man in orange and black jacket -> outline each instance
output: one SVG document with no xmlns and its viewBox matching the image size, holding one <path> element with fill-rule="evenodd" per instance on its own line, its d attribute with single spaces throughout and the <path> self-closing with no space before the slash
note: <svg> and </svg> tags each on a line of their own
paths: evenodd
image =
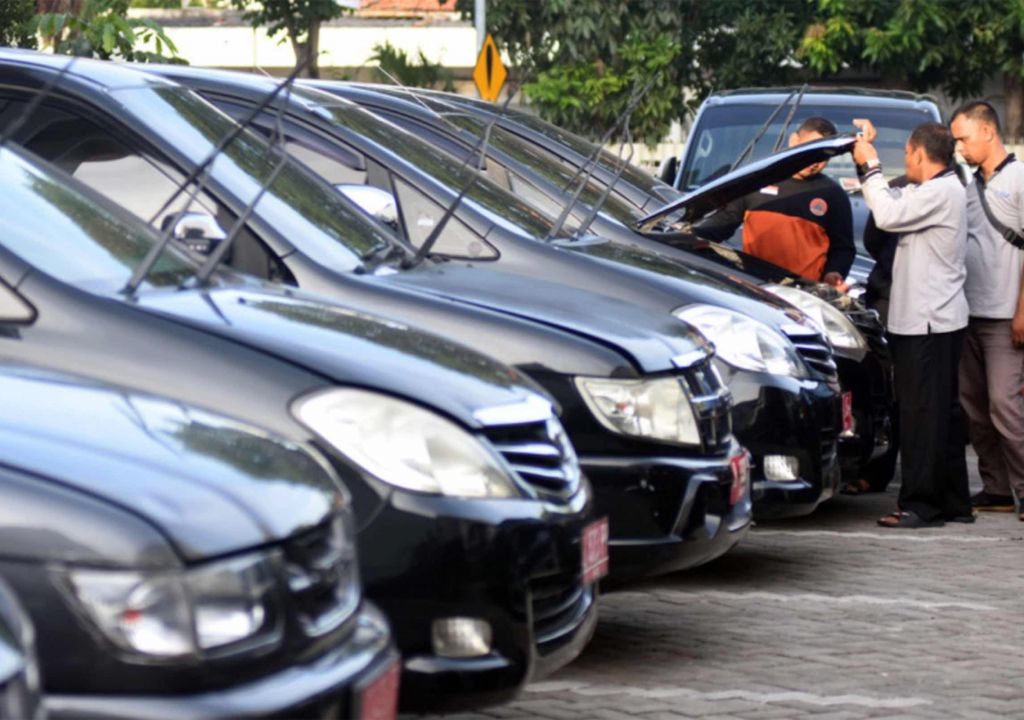
<svg viewBox="0 0 1024 720">
<path fill-rule="evenodd" d="M 742 247 L 743 251 L 783 267 L 806 279 L 840 285 L 849 271 L 856 254 L 853 238 L 852 210 L 847 195 L 837 183 L 822 173 L 827 160 L 810 166 L 776 185 L 770 185 L 737 200 L 695 226 L 694 231 L 702 237 L 719 241 L 726 241 L 742 222 Z M 789 138 L 789 147 L 838 134 L 835 125 L 826 118 L 812 117 L 805 120 Z"/>
</svg>

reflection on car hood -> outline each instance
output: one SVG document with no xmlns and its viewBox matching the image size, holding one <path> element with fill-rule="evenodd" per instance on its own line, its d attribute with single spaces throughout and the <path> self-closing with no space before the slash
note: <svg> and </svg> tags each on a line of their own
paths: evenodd
<svg viewBox="0 0 1024 720">
<path fill-rule="evenodd" d="M 175 401 L 45 370 L 6 366 L 0 369 L 0 394 L 4 399 L 4 413 L 0 415 L 0 462 L 55 481 L 143 518 L 169 539 L 185 561 L 201 560 L 278 541 L 324 521 L 329 514 L 348 503 L 339 481 L 316 451 L 248 425 Z"/>
<path fill-rule="evenodd" d="M 681 219 L 691 222 L 736 199 L 767 185 L 791 176 L 805 167 L 851 150 L 855 142 L 853 135 L 844 134 L 805 143 L 779 152 L 761 160 L 750 163 L 728 173 L 692 191 L 638 220 L 637 227 L 642 227 L 681 213 Z"/>
<path fill-rule="evenodd" d="M 458 344 L 400 323 L 334 305 L 318 296 L 268 288 L 224 287 L 201 292 L 186 291 L 144 294 L 139 304 L 194 326 L 258 348 L 319 373 L 336 383 L 373 389 L 443 411 L 470 427 L 480 427 L 474 416 L 482 410 L 521 404 L 534 399 L 538 387 L 516 370 Z"/>
<path fill-rule="evenodd" d="M 674 368 L 673 359 L 693 353 L 711 354 L 711 347 L 702 334 L 666 313 L 653 313 L 642 307 L 601 294 L 573 288 L 560 284 L 488 268 L 465 267 L 453 263 L 431 268 L 423 266 L 416 272 L 403 272 L 387 279 L 392 282 L 444 297 L 548 325 L 614 348 L 631 358 L 642 372 L 660 372 Z"/>
</svg>

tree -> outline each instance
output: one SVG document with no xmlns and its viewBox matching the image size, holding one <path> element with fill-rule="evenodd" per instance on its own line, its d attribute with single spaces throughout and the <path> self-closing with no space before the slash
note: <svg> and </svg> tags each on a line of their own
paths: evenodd
<svg viewBox="0 0 1024 720">
<path fill-rule="evenodd" d="M 446 91 L 454 91 L 454 81 L 453 74 L 439 63 L 431 62 L 420 49 L 417 60 L 413 61 L 403 49 L 392 46 L 388 41 L 373 45 L 373 52 L 369 60 L 378 64 L 382 83 L 390 83 L 395 80 L 407 87 L 440 88 Z"/>
<path fill-rule="evenodd" d="M 177 50 L 160 25 L 149 19 L 127 18 L 128 0 L 82 0 L 76 8 L 70 8 L 64 12 L 51 12 L 38 16 L 35 28 L 56 53 L 104 59 L 118 58 L 136 62 L 157 62 L 178 61 Z M 153 46 L 153 51 L 138 46 Z"/>
<path fill-rule="evenodd" d="M 542 3 L 525 3 L 520 0 L 488 0 L 487 26 L 498 44 L 512 59 L 513 75 L 527 82 L 524 90 L 543 117 L 592 137 L 599 136 L 625 104 L 637 77 L 659 76 L 633 116 L 637 134 L 651 140 L 661 137 L 671 121 L 695 109 L 711 89 L 790 82 L 801 72 L 794 55 L 804 32 L 804 19 L 816 5 L 812 0 L 549 0 Z M 472 16 L 473 0 L 457 0 L 456 7 L 467 16 Z M 694 94 L 685 98 L 684 87 Z"/>
<path fill-rule="evenodd" d="M 336 18 L 349 11 L 334 0 L 258 0 L 254 3 L 247 0 L 232 0 L 232 4 L 243 12 L 243 17 L 255 28 L 265 27 L 267 34 L 271 37 L 284 32 L 294 51 L 297 62 L 304 64 L 304 74 L 309 77 L 319 77 L 318 59 L 319 55 L 319 31 L 322 23 Z"/>
<path fill-rule="evenodd" d="M 36 47 L 36 39 L 34 29 L 35 5 L 34 0 L 0 0 L 0 45 L 30 48 Z"/>
<path fill-rule="evenodd" d="M 833 75 L 846 68 L 861 68 L 879 73 L 884 84 L 902 86 L 921 91 L 938 86 L 955 99 L 963 99 L 980 94 L 986 79 L 996 72 L 1002 73 L 1005 91 L 1007 136 L 1021 138 L 1024 106 L 1021 84 L 1024 73 L 1024 4 L 1019 0 L 970 0 L 954 3 L 943 0 L 818 0 L 812 22 L 801 45 L 801 52 L 810 68 L 822 75 Z"/>
</svg>

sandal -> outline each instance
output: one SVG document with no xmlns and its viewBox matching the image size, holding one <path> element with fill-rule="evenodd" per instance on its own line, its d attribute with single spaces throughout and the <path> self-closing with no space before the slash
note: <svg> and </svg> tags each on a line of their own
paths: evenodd
<svg viewBox="0 0 1024 720">
<path fill-rule="evenodd" d="M 840 491 L 841 494 L 855 496 L 866 494 L 873 490 L 870 484 L 866 479 L 861 478 L 844 484 Z"/>
<path fill-rule="evenodd" d="M 944 526 L 946 522 L 942 519 L 930 520 L 925 520 L 913 512 L 903 511 L 898 511 L 877 519 L 877 525 L 887 528 L 902 529 L 935 528 Z"/>
</svg>

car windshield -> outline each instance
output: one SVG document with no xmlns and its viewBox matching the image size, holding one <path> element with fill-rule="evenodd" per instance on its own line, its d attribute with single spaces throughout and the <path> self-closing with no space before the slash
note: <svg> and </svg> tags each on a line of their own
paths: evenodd
<svg viewBox="0 0 1024 720">
<path fill-rule="evenodd" d="M 768 104 L 731 104 L 707 107 L 692 131 L 680 188 L 686 191 L 694 189 L 726 173 L 778 105 Z M 783 144 L 788 143 L 788 136 L 807 117 L 822 116 L 832 121 L 841 132 L 856 131 L 852 119 L 868 117 L 878 129 L 878 136 L 874 143 L 879 153 L 885 175 L 889 179 L 905 174 L 904 146 L 912 130 L 922 122 L 934 121 L 935 117 L 924 108 L 866 108 L 861 105 L 814 105 L 810 98 L 805 97 L 785 133 Z M 847 190 L 856 190 L 859 186 L 851 154 L 844 154 L 831 160 L 824 172 Z M 775 118 L 744 163 L 763 158 L 770 154 L 785 123 L 789 111 L 784 108 Z"/>
<path fill-rule="evenodd" d="M 362 260 L 393 241 L 386 231 L 349 203 L 331 187 L 290 161 L 259 201 L 256 214 L 260 223 L 285 237 L 303 237 L 305 242 L 317 244 L 319 261 L 335 269 L 350 270 L 359 266 Z M 205 160 L 220 140 L 236 128 L 236 124 L 197 95 L 182 88 L 131 88 L 116 92 L 126 109 L 195 165 Z M 258 135 L 247 131 L 240 134 L 217 158 L 210 173 L 242 203 L 249 203 L 257 196 L 263 183 L 278 163 L 280 156 Z"/>
<path fill-rule="evenodd" d="M 544 136 L 559 145 L 563 145 L 583 158 L 591 158 L 598 147 L 596 143 L 570 132 L 529 113 L 513 110 L 508 113 L 508 121 Z M 636 165 L 629 163 L 621 175 L 623 180 L 650 194 L 670 200 L 679 196 L 673 189 Z M 620 160 L 616 155 L 602 147 L 597 157 L 599 165 L 610 173 L 618 172 Z M 454 104 L 459 104 L 471 107 L 478 107 L 474 101 L 461 98 L 445 96 L 445 100 L 449 100 Z"/>
<path fill-rule="evenodd" d="M 330 103 L 322 106 L 337 122 L 415 166 L 456 194 L 476 171 L 472 166 L 462 167 L 462 162 L 417 137 L 366 111 L 349 104 Z M 546 236 L 552 224 L 551 220 L 517 197 L 486 178 L 480 177 L 468 191 L 466 197 L 495 222 L 542 238 Z M 324 96 L 317 94 L 318 101 Z"/>
<path fill-rule="evenodd" d="M 124 287 L 136 266 L 157 240 L 149 227 L 68 177 L 59 177 L 49 168 L 35 165 L 9 149 L 2 149 L 0 156 L 0 245 L 33 267 L 63 281 L 91 291 L 116 292 Z M 194 266 L 169 248 L 159 259 L 147 277 L 143 287 L 179 286 L 194 273 Z"/>
<path fill-rule="evenodd" d="M 577 168 L 564 163 L 548 151 L 526 142 L 514 134 L 499 126 L 494 126 L 491 131 L 490 142 L 492 146 L 560 189 L 571 187 L 575 189 L 578 185 Z M 582 219 L 600 200 L 605 188 L 598 180 L 591 178 L 585 185 L 572 215 L 578 220 Z M 638 210 L 615 195 L 609 195 L 601 206 L 602 210 L 624 223 L 635 221 Z M 480 138 L 486 129 L 486 121 L 477 117 L 454 113 L 445 113 L 445 118 Z M 568 221 L 564 228 L 570 232 L 578 229 L 579 222 Z"/>
</svg>

